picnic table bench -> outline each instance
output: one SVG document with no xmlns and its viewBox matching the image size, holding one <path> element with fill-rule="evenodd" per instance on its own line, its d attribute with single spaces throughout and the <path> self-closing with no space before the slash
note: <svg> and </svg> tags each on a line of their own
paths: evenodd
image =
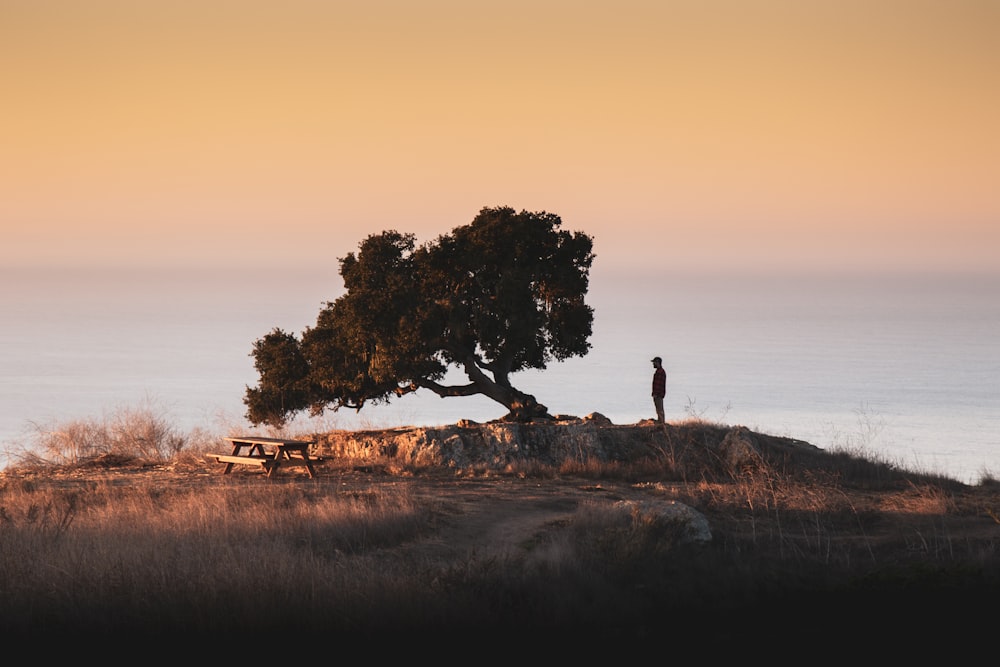
<svg viewBox="0 0 1000 667">
<path fill-rule="evenodd" d="M 309 455 L 309 447 L 316 443 L 312 441 L 296 440 L 266 437 L 228 436 L 224 438 L 233 444 L 231 454 L 210 454 L 209 456 L 226 465 L 222 474 L 230 474 L 235 464 L 261 466 L 268 477 L 282 465 L 302 465 L 306 467 L 310 478 L 316 477 L 313 463 L 321 462 L 322 458 Z"/>
</svg>

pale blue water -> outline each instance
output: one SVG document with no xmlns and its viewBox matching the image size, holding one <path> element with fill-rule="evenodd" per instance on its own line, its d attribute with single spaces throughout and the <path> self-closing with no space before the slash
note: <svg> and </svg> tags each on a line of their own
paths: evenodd
<svg viewBox="0 0 1000 667">
<path fill-rule="evenodd" d="M 602 272 L 598 264 L 593 271 L 589 301 L 597 310 L 592 352 L 585 357 L 551 365 L 546 371 L 515 374 L 514 383 L 533 394 L 554 413 L 584 415 L 598 411 L 620 424 L 632 423 L 654 415 L 649 392 L 652 356 L 661 355 L 668 373 L 667 418 L 675 422 L 693 416 L 806 440 L 818 446 L 862 448 L 906 467 L 942 473 L 972 483 L 984 472 L 1000 472 L 1000 276 L 720 277 L 687 275 L 623 276 Z M 276 326 L 297 333 L 313 323 L 322 303 L 342 293 L 335 261 L 328 268 L 296 271 L 249 270 L 244 274 L 213 269 L 178 273 L 0 270 L 0 444 L 24 443 L 36 425 L 48 427 L 73 419 L 99 419 L 119 408 L 153 404 L 182 433 L 196 428 L 224 434 L 233 428 L 245 430 L 243 389 L 257 381 L 249 354 L 254 341 Z M 506 410 L 486 398 L 446 398 L 420 392 L 384 406 L 327 414 L 323 429 L 451 424 L 461 418 L 484 421 L 501 417 Z"/>
</svg>

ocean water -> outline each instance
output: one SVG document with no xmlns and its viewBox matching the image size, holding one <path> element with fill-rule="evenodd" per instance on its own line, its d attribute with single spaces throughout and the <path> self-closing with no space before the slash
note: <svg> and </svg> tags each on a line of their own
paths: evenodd
<svg viewBox="0 0 1000 667">
<path fill-rule="evenodd" d="M 547 370 L 515 374 L 514 385 L 533 394 L 553 412 L 580 416 L 597 412 L 625 425 L 654 416 L 650 392 L 653 356 L 662 356 L 668 374 L 667 419 L 674 422 L 692 417 L 805 440 L 823 448 L 863 450 L 908 468 L 940 473 L 974 484 L 985 473 L 1000 476 L 1000 275 L 807 275 L 617 274 L 594 269 L 588 299 L 597 316 L 589 355 L 551 364 Z M 36 434 L 72 420 L 100 419 L 123 408 L 152 407 L 182 433 L 195 429 L 223 435 L 232 429 L 248 430 L 242 400 L 246 386 L 257 383 L 250 352 L 254 341 L 276 327 L 296 333 L 313 324 L 320 307 L 343 292 L 335 262 L 328 267 L 293 270 L 248 269 L 242 272 L 213 269 L 177 271 L 0 269 L 0 447 L 21 446 Z M 300 420 L 302 428 L 357 428 L 447 424 L 462 419 L 485 421 L 503 416 L 505 408 L 483 397 L 444 398 L 422 391 L 384 405 L 327 414 L 316 423 Z"/>
</svg>

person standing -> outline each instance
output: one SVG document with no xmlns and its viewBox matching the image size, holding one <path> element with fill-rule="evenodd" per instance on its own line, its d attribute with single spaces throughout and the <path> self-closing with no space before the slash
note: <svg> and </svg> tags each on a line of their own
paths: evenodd
<svg viewBox="0 0 1000 667">
<path fill-rule="evenodd" d="M 654 370 L 652 382 L 652 397 L 657 416 L 657 423 L 664 424 L 665 415 L 663 403 L 666 389 L 666 373 L 662 366 L 662 361 L 661 357 L 657 356 L 652 359 Z"/>
</svg>

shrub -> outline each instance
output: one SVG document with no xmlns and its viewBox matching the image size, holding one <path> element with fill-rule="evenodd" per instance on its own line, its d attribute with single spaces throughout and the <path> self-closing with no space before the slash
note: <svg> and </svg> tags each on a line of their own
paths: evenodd
<svg viewBox="0 0 1000 667">
<path fill-rule="evenodd" d="M 185 446 L 186 438 L 176 432 L 165 416 L 156 410 L 154 406 L 144 404 L 137 407 L 124 407 L 101 419 L 77 419 L 51 425 L 33 424 L 34 434 L 24 446 L 10 453 L 10 459 L 23 464 L 52 465 L 73 465 L 99 457 L 133 458 L 147 460 L 167 460 L 177 455 Z"/>
</svg>

